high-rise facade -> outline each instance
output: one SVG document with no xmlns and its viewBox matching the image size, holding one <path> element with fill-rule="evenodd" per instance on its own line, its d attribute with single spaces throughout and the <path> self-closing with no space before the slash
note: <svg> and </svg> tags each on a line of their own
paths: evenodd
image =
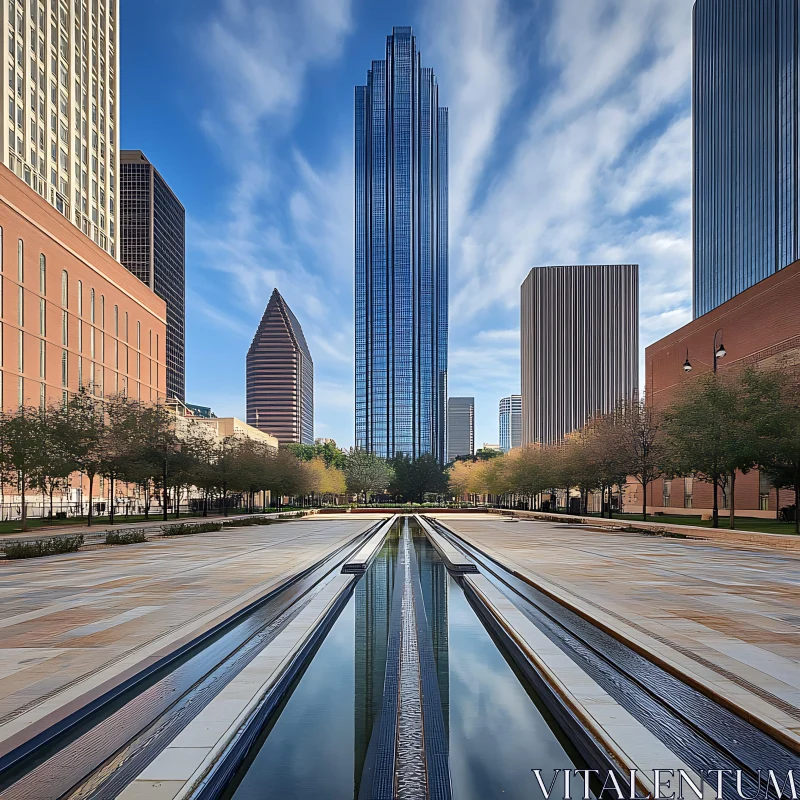
<svg viewBox="0 0 800 800">
<path fill-rule="evenodd" d="M 475 412 L 474 405 L 474 397 L 452 397 L 448 399 L 447 420 L 447 461 L 451 463 L 457 456 L 472 456 L 475 452 L 474 421 Z"/>
<path fill-rule="evenodd" d="M 272 294 L 247 355 L 246 368 L 247 406 L 247 423 L 276 437 L 281 444 L 291 443 L 314 444 L 313 419 L 314 392 L 313 387 L 313 361 L 300 324 L 276 288 Z"/>
<path fill-rule="evenodd" d="M 512 449 L 521 446 L 522 442 L 522 395 L 512 395 L 500 400 L 499 407 L 499 446 L 504 453 Z"/>
<path fill-rule="evenodd" d="M 367 85 L 355 88 L 355 264 L 356 446 L 386 458 L 402 453 L 414 458 L 426 452 L 445 460 L 448 338 L 448 111 L 438 104 L 438 86 L 432 69 L 422 67 L 414 36 L 409 27 L 395 27 L 387 40 L 385 60 L 373 61 L 367 76 Z"/>
<path fill-rule="evenodd" d="M 119 89 L 119 0 L 8 0 L 0 5 L 0 17 L 8 44 L 2 78 L 3 108 L 7 110 L 6 124 L 0 128 L 2 139 L 2 162 L 21 179 L 108 253 L 117 258 Z"/>
<path fill-rule="evenodd" d="M 794 0 L 697 0 L 694 9 L 693 104 L 693 316 L 703 315 L 749 287 L 800 258 L 800 5 Z"/>
<path fill-rule="evenodd" d="M 619 402 L 631 400 L 638 388 L 638 265 L 599 265 L 595 266 L 553 266 L 532 269 L 521 287 L 521 345 L 522 443 L 554 443 L 581 427 L 594 415 L 611 412 Z"/>
<path fill-rule="evenodd" d="M 120 152 L 120 260 L 124 266 L 167 303 L 167 331 L 166 348 L 167 370 L 167 395 L 185 402 L 185 210 L 166 182 L 140 150 Z"/>
</svg>

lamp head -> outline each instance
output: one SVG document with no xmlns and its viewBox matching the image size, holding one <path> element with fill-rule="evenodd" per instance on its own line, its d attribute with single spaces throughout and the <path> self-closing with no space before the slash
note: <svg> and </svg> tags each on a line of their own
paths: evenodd
<svg viewBox="0 0 800 800">
<path fill-rule="evenodd" d="M 726 355 L 727 351 L 725 350 L 724 346 L 721 342 L 715 354 L 717 359 L 722 358 Z"/>
<path fill-rule="evenodd" d="M 690 372 L 693 368 L 690 362 L 687 358 L 683 366 L 684 373 L 685 372 Z"/>
</svg>

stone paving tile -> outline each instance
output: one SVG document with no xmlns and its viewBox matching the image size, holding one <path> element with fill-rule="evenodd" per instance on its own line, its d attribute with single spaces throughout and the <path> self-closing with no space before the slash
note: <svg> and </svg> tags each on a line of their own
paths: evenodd
<svg viewBox="0 0 800 800">
<path fill-rule="evenodd" d="M 0 562 L 0 751 L 5 738 L 24 734 L 25 720 L 57 711 L 62 694 L 74 700 L 81 687 L 94 688 L 95 679 L 107 680 L 117 664 L 126 669 L 135 665 L 139 651 L 143 658 L 209 624 L 216 613 L 227 616 L 231 610 L 335 549 L 375 522 L 374 517 L 325 515 L 267 526 L 256 526 L 152 541 L 145 544 L 103 549 L 34 560 Z"/>
<path fill-rule="evenodd" d="M 678 664 L 736 696 L 738 702 L 796 732 L 800 726 L 800 554 L 718 541 L 679 540 L 527 520 L 511 523 L 492 515 L 442 515 L 442 523 L 533 579 L 576 600 L 580 606 Z"/>
</svg>

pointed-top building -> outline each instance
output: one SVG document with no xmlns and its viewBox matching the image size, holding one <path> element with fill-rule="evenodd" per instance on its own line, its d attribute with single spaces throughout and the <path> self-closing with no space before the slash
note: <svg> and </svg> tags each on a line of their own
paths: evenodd
<svg viewBox="0 0 800 800">
<path fill-rule="evenodd" d="M 291 443 L 314 444 L 313 419 L 313 361 L 300 324 L 276 288 L 272 294 L 248 352 L 246 366 L 247 402 L 247 423 L 275 436 L 281 444 Z"/>
</svg>

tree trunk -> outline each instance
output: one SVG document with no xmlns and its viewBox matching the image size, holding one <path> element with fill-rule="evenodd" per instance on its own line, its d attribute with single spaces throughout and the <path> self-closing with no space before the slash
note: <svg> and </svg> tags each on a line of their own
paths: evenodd
<svg viewBox="0 0 800 800">
<path fill-rule="evenodd" d="M 718 496 L 718 487 L 719 479 L 715 478 L 713 482 L 713 512 L 712 516 L 713 518 L 712 525 L 715 529 L 719 527 L 719 519 Z"/>
<path fill-rule="evenodd" d="M 227 496 L 227 489 L 226 485 L 223 485 L 222 501 L 223 507 L 223 516 L 228 517 Z"/>
<path fill-rule="evenodd" d="M 51 487 L 49 491 L 49 515 L 52 520 L 53 517 L 53 496 L 55 489 L 55 484 L 51 484 Z"/>
<path fill-rule="evenodd" d="M 204 490 L 203 504 L 203 508 L 202 515 L 204 518 L 208 516 L 208 492 Z"/>
<path fill-rule="evenodd" d="M 114 476 L 113 471 L 110 476 L 110 500 L 109 509 L 110 523 L 112 527 L 114 524 Z"/>
<path fill-rule="evenodd" d="M 800 535 L 800 482 L 795 484 L 794 488 L 795 496 L 795 511 L 794 515 L 795 521 L 795 533 Z"/>
<path fill-rule="evenodd" d="M 163 518 L 164 522 L 168 520 L 167 500 L 168 496 L 167 475 L 167 461 L 165 457 L 163 461 L 163 468 L 162 477 L 163 481 L 162 486 Z"/>
<path fill-rule="evenodd" d="M 643 521 L 647 521 L 647 482 L 642 482 L 643 490 Z"/>
<path fill-rule="evenodd" d="M 87 525 L 90 526 L 92 525 L 92 503 L 93 487 L 94 473 L 87 473 L 87 477 L 89 480 L 89 500 L 87 518 Z"/>
<path fill-rule="evenodd" d="M 735 528 L 735 489 L 736 471 L 731 473 L 729 503 L 730 509 L 729 520 L 729 529 L 732 530 Z"/>
<path fill-rule="evenodd" d="M 21 511 L 21 529 L 24 533 L 28 530 L 25 497 L 25 485 L 26 487 L 25 473 L 21 471 L 20 473 Z"/>
</svg>

